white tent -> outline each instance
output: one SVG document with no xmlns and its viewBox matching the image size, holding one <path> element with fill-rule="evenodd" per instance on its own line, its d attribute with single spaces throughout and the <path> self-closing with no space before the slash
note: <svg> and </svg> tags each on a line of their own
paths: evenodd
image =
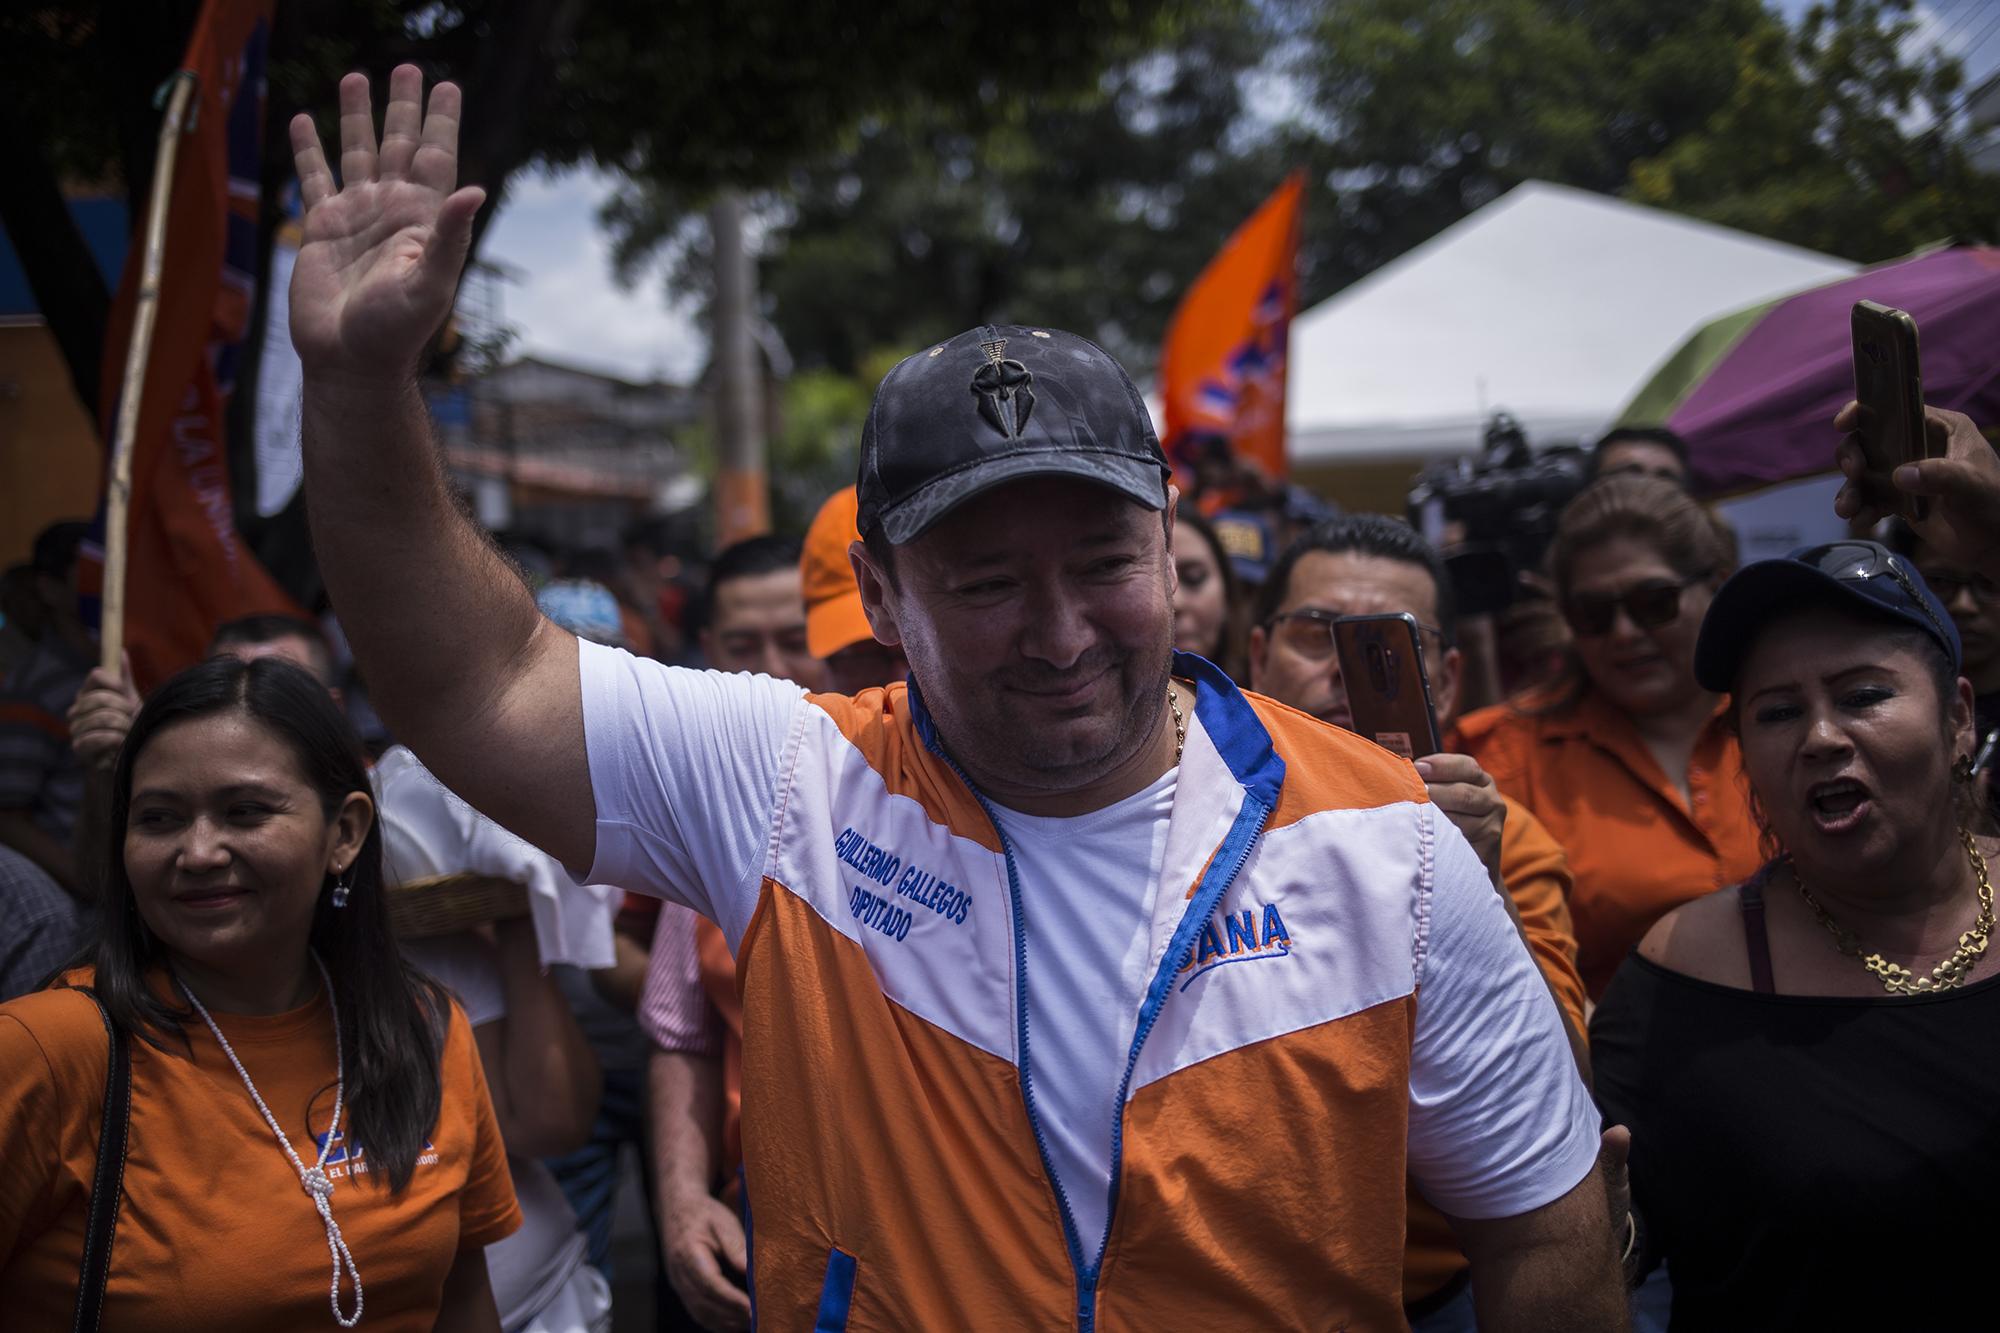
<svg viewBox="0 0 2000 1333">
<path fill-rule="evenodd" d="M 1475 450 L 1487 415 L 1503 408 L 1522 422 L 1532 443 L 1585 442 L 1602 432 L 1648 376 L 1696 327 L 1723 313 L 1849 275 L 1858 267 L 1840 259 L 1577 189 L 1530 181 L 1295 319 L 1291 330 L 1287 413 L 1292 461 L 1303 470 L 1460 456 Z"/>
</svg>

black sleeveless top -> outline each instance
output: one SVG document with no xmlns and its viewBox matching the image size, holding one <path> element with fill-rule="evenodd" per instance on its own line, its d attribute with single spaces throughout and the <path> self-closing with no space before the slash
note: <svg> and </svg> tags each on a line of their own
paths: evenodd
<svg viewBox="0 0 2000 1333">
<path fill-rule="evenodd" d="M 1882 1325 L 2000 1327 L 2000 1290 L 1989 1278 L 2000 1249 L 2000 976 L 1930 997 L 1826 998 L 1761 994 L 1696 980 L 1632 954 L 1618 971 L 1590 1025 L 1597 1098 L 1608 1122 L 1631 1126 L 1633 1198 L 1647 1228 L 1647 1250 L 1669 1265 L 1675 1330 L 1832 1330 Z"/>
</svg>

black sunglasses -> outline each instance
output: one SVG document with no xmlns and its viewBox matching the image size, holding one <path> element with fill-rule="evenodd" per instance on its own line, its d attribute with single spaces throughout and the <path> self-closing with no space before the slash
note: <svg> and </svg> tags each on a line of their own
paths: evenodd
<svg viewBox="0 0 2000 1333">
<path fill-rule="evenodd" d="M 1923 614 L 1941 644 L 1948 645 L 1952 639 L 1900 560 L 1884 547 L 1872 542 L 1852 540 L 1831 543 L 1799 552 L 1792 558 L 1834 578 L 1846 581 L 1861 581 L 1886 576 L 1893 580 L 1909 602 Z"/>
<path fill-rule="evenodd" d="M 1573 632 L 1579 636 L 1598 637 L 1609 633 L 1614 626 L 1618 609 L 1622 608 L 1635 627 L 1654 628 L 1672 623 L 1680 616 L 1682 592 L 1696 581 L 1676 582 L 1661 580 L 1644 582 L 1617 594 L 1589 594 L 1569 597 L 1563 604 L 1563 615 Z"/>
</svg>

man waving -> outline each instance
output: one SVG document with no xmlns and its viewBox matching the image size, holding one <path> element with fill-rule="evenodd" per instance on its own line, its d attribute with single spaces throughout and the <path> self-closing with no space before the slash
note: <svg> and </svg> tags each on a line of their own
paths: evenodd
<svg viewBox="0 0 2000 1333">
<path fill-rule="evenodd" d="M 293 334 L 306 370 L 305 447 L 312 528 L 331 592 L 385 717 L 447 784 L 587 877 L 658 892 L 715 919 L 738 957 L 744 1008 L 744 1142 L 753 1304 L 773 1327 L 1399 1327 L 1406 1170 L 1459 1229 L 1486 1329 L 1616 1328 L 1624 1323 L 1592 1110 L 1551 1002 L 1478 863 L 1409 767 L 1334 728 L 1242 693 L 1201 660 L 1172 654 L 1171 487 L 1142 402 L 1117 363 L 1082 338 L 1044 327 L 982 327 L 917 352 L 883 379 L 863 435 L 855 571 L 876 637 L 905 651 L 913 683 L 846 696 L 811 695 L 769 678 L 680 671 L 578 641 L 542 619 L 511 571 L 449 501 L 412 367 L 447 310 L 480 191 L 454 188 L 459 95 L 397 69 L 378 150 L 363 78 L 343 82 L 338 192 L 307 119 L 292 126 L 307 215 L 293 289 Z"/>
</svg>

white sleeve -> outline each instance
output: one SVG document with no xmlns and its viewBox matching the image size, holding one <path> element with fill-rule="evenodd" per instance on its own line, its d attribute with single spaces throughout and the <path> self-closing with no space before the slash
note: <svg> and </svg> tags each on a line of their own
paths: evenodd
<svg viewBox="0 0 2000 1333">
<path fill-rule="evenodd" d="M 492 949 L 482 940 L 466 932 L 447 935 L 415 938 L 398 941 L 405 960 L 447 989 L 465 1011 L 469 1025 L 476 1028 L 507 1017 L 504 987 Z"/>
<path fill-rule="evenodd" d="M 768 677 L 680 669 L 579 640 L 582 707 L 589 769 L 595 798 L 596 857 L 586 880 L 668 898 L 713 919 L 735 947 L 755 906 L 763 861 L 775 815 L 783 754 L 805 708 L 803 689 Z"/>
<path fill-rule="evenodd" d="M 615 962 L 613 926 L 619 895 L 613 888 L 577 885 L 558 861 L 480 813 L 446 788 L 405 746 L 391 747 L 373 770 L 386 870 L 404 884 L 429 876 L 466 872 L 515 881 L 526 886 L 542 965 L 567 964 L 587 968 L 608 968 Z"/>
<path fill-rule="evenodd" d="M 1560 1198 L 1589 1173 L 1599 1152 L 1599 1116 L 1578 1072 L 1558 1010 L 1481 862 L 1449 820 L 1427 807 L 1436 831 L 1427 948 L 1420 963 L 1410 1089 L 1409 1170 L 1428 1200 L 1448 1214 L 1471 1220 L 1523 1215 Z"/>
</svg>

